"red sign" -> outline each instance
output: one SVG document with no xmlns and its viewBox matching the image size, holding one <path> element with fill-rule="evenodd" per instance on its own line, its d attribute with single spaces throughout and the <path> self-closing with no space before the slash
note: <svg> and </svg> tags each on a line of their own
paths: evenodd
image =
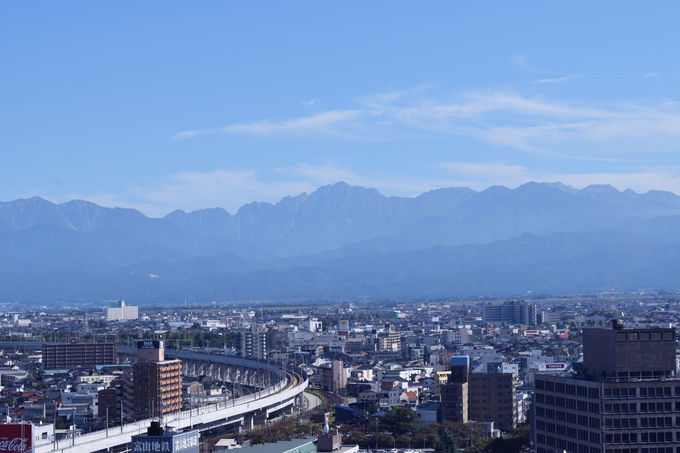
<svg viewBox="0 0 680 453">
<path fill-rule="evenodd" d="M 546 369 L 563 369 L 565 368 L 565 364 L 563 363 L 549 363 L 545 365 Z"/>
<path fill-rule="evenodd" d="M 0 427 L 0 453 L 23 453 L 32 451 L 32 425 L 28 424 L 2 424 Z"/>
</svg>

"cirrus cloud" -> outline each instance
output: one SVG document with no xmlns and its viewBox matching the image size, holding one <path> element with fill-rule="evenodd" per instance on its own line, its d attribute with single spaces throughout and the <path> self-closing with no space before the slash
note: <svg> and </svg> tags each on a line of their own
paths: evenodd
<svg viewBox="0 0 680 453">
<path fill-rule="evenodd" d="M 355 99 L 351 108 L 326 110 L 309 115 L 281 120 L 265 120 L 229 124 L 219 129 L 195 129 L 178 132 L 172 138 L 181 140 L 214 133 L 267 136 L 288 135 L 380 140 L 398 140 L 406 137 L 451 136 L 472 138 L 488 144 L 531 153 L 593 160 L 598 157 L 610 158 L 612 154 L 640 153 L 651 149 L 661 152 L 678 152 L 677 142 L 680 138 L 680 106 L 673 100 L 608 102 L 598 104 L 551 99 L 541 96 L 530 96 L 508 91 L 494 91 L 465 93 L 454 96 L 432 95 L 428 86 L 412 90 L 380 93 Z"/>
</svg>

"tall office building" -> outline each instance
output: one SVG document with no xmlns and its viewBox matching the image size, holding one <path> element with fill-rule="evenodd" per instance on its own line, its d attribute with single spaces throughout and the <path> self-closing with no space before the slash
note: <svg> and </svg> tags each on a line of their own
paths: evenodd
<svg viewBox="0 0 680 453">
<path fill-rule="evenodd" d="M 468 381 L 470 360 L 468 356 L 453 356 L 450 361 L 451 367 L 451 372 L 447 377 L 447 382 L 440 387 L 441 395 L 441 400 L 440 411 L 442 420 L 457 422 L 468 422 Z"/>
<path fill-rule="evenodd" d="M 485 373 L 471 373 L 469 377 L 469 389 L 468 412 L 469 419 L 480 422 L 493 422 L 496 427 L 504 431 L 508 431 L 515 427 L 518 419 L 517 406 L 515 399 L 518 376 L 515 371 L 507 371 L 502 364 L 489 364 Z"/>
<path fill-rule="evenodd" d="M 182 407 L 182 389 L 181 360 L 177 359 L 171 360 L 164 360 L 164 346 L 162 341 L 139 341 L 138 346 L 138 361 L 133 364 L 132 386 L 133 390 L 133 408 L 135 419 L 159 417 L 172 412 L 180 411 Z"/>
<path fill-rule="evenodd" d="M 111 342 L 101 343 L 42 343 L 42 367 L 46 370 L 65 370 L 81 368 L 93 368 L 99 365 L 113 364 L 117 363 L 117 345 Z"/>
<path fill-rule="evenodd" d="M 625 328 L 615 321 L 610 329 L 584 329 L 583 338 L 584 370 L 579 374 L 536 375 L 532 412 L 532 436 L 533 450 L 537 453 L 561 452 L 594 453 L 677 453 L 680 448 L 680 381 L 675 375 L 675 330 L 670 328 Z"/>
<path fill-rule="evenodd" d="M 536 305 L 525 301 L 514 301 L 488 303 L 483 306 L 483 320 L 488 323 L 506 323 L 536 325 Z"/>
<path fill-rule="evenodd" d="M 259 360 L 266 360 L 268 356 L 267 339 L 267 333 L 265 328 L 253 324 L 250 329 L 241 331 L 239 336 L 237 336 L 237 349 L 239 350 L 241 357 Z"/>
</svg>

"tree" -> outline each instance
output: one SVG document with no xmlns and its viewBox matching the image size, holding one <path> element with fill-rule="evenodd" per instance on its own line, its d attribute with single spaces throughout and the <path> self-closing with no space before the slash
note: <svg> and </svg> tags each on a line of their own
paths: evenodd
<svg viewBox="0 0 680 453">
<path fill-rule="evenodd" d="M 530 443 L 530 428 L 528 424 L 522 424 L 513 429 L 509 436 L 502 438 L 493 439 L 484 449 L 484 453 L 512 453 L 522 451 L 528 448 Z"/>
<path fill-rule="evenodd" d="M 411 436 L 407 434 L 403 434 L 403 435 L 397 437 L 396 440 L 396 446 L 404 448 L 409 447 L 411 446 L 411 442 L 412 440 Z"/>
<path fill-rule="evenodd" d="M 395 407 L 384 416 L 381 422 L 386 429 L 396 435 L 406 434 L 416 430 L 418 426 L 418 416 L 416 412 L 409 408 L 405 407 Z"/>
<path fill-rule="evenodd" d="M 376 442 L 378 447 L 386 448 L 393 447 L 395 443 L 395 440 L 393 436 L 389 434 L 385 433 L 379 433 L 375 436 Z"/>
<path fill-rule="evenodd" d="M 435 453 L 455 453 L 459 452 L 455 438 L 452 434 L 448 429 L 443 429 L 439 436 L 439 440 L 435 447 Z"/>
</svg>

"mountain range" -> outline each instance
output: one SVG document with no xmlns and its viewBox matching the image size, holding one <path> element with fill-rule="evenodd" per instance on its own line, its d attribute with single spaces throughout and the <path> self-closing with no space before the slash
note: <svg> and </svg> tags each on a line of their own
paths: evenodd
<svg viewBox="0 0 680 453">
<path fill-rule="evenodd" d="M 613 285 L 621 289 L 680 287 L 675 271 L 680 263 L 680 197 L 670 192 L 652 191 L 642 194 L 601 184 L 578 190 L 559 183 L 527 183 L 515 189 L 496 186 L 479 192 L 465 187 L 437 189 L 412 198 L 385 196 L 373 189 L 353 186 L 341 182 L 304 194 L 285 197 L 276 204 L 259 202 L 243 205 L 234 215 L 218 207 L 190 212 L 176 211 L 161 218 L 150 218 L 133 209 L 107 208 L 80 199 L 58 204 L 36 197 L 0 203 L 0 302 L 48 303 L 110 300 L 124 298 L 132 303 L 161 303 L 260 300 L 406 299 L 485 296 L 514 297 L 523 295 L 606 290 Z"/>
</svg>

